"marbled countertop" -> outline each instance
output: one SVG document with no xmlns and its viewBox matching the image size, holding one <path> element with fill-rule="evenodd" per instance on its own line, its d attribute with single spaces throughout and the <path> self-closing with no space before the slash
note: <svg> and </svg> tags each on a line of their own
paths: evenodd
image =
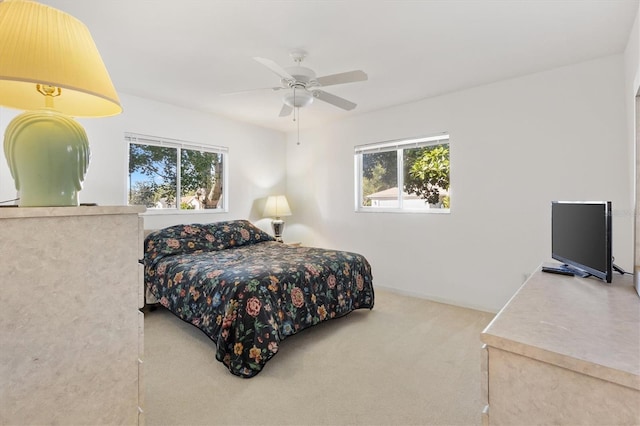
<svg viewBox="0 0 640 426">
<path fill-rule="evenodd" d="M 632 276 L 614 273 L 613 282 L 609 284 L 594 278 L 582 278 L 543 273 L 538 270 L 523 285 L 481 334 L 482 341 L 490 346 L 522 355 L 635 389 L 640 390 L 640 298 L 634 289 Z"/>
<path fill-rule="evenodd" d="M 23 207 L 5 206 L 0 209 L 0 219 L 25 218 L 60 216 L 106 215 L 121 214 L 135 214 L 142 213 L 147 209 L 143 206 L 89 206 L 67 207 Z"/>
</svg>

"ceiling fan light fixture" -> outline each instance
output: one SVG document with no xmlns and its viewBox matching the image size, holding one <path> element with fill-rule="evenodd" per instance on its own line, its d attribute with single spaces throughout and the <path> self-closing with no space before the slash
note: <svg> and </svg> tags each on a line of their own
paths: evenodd
<svg viewBox="0 0 640 426">
<path fill-rule="evenodd" d="M 295 108 L 299 108 L 307 106 L 312 103 L 314 98 L 313 95 L 305 91 L 295 91 L 297 92 L 288 94 L 284 97 L 283 102 L 290 107 Z"/>
</svg>

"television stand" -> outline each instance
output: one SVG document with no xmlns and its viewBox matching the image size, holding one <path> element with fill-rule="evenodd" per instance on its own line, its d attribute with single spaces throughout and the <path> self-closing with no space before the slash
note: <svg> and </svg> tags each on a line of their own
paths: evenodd
<svg viewBox="0 0 640 426">
<path fill-rule="evenodd" d="M 623 269 L 615 264 L 612 264 L 612 269 L 617 272 L 621 274 L 622 275 L 626 274 L 627 272 Z"/>
</svg>

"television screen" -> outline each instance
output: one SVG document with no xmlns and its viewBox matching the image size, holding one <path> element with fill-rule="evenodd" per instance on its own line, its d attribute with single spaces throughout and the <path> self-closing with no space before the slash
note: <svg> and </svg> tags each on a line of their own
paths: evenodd
<svg viewBox="0 0 640 426">
<path fill-rule="evenodd" d="M 552 258 L 564 263 L 571 270 L 575 270 L 576 274 L 584 276 L 592 275 L 610 283 L 612 279 L 611 211 L 611 201 L 595 202 L 583 202 L 553 201 L 552 206 Z"/>
</svg>

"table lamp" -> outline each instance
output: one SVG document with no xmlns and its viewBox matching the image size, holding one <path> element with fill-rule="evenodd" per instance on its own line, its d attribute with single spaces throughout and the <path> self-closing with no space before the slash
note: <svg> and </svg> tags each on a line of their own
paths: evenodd
<svg viewBox="0 0 640 426">
<path fill-rule="evenodd" d="M 279 217 L 284 216 L 289 216 L 292 214 L 287 200 L 284 195 L 268 196 L 266 203 L 263 216 L 273 218 L 272 225 L 276 241 L 283 242 L 281 235 L 284 228 L 284 221 Z"/>
<path fill-rule="evenodd" d="M 27 0 L 0 0 L 0 105 L 27 111 L 14 118 L 5 130 L 4 153 L 19 196 L 19 205 L 24 207 L 41 206 L 75 206 L 79 205 L 78 196 L 89 164 L 90 154 L 87 136 L 82 126 L 71 117 L 99 117 L 116 115 L 122 111 L 117 94 L 95 44 L 86 26 L 74 17 L 51 7 Z"/>
</svg>

